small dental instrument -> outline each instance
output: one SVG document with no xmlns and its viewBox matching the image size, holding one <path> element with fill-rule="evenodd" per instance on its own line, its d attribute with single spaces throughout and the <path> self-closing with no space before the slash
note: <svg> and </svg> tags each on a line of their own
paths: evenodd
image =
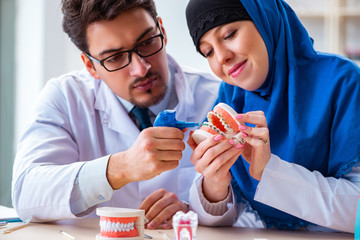
<svg viewBox="0 0 360 240">
<path fill-rule="evenodd" d="M 154 238 L 149 235 L 145 234 L 144 233 L 144 238 L 148 239 L 152 239 Z"/>
<path fill-rule="evenodd" d="M 24 227 L 28 225 L 30 222 L 32 218 L 33 217 L 29 217 L 27 218 L 23 221 L 21 225 L 16 226 L 8 228 L 5 230 L 4 230 L 3 234 L 7 234 L 19 229 Z"/>
<path fill-rule="evenodd" d="M 71 240 L 76 240 L 76 238 L 71 235 L 67 233 L 62 230 L 58 230 L 60 231 L 58 232 L 67 238 Z"/>
<path fill-rule="evenodd" d="M 8 223 L 17 222 L 21 222 L 23 221 L 19 218 L 16 217 L 12 218 L 2 218 L 0 219 L 0 223 L 4 222 Z"/>
</svg>

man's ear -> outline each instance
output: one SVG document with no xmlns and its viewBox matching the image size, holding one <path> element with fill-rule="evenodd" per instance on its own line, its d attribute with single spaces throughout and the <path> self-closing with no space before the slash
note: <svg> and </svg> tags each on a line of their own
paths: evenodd
<svg viewBox="0 0 360 240">
<path fill-rule="evenodd" d="M 86 68 L 91 75 L 96 79 L 100 79 L 100 77 L 97 72 L 93 65 L 92 61 L 89 58 L 86 54 L 82 52 L 81 55 L 82 60 Z"/>
<path fill-rule="evenodd" d="M 167 43 L 167 38 L 165 29 L 163 25 L 162 18 L 158 16 L 157 19 L 159 23 L 159 26 L 163 34 L 164 38 L 165 46 Z"/>
</svg>

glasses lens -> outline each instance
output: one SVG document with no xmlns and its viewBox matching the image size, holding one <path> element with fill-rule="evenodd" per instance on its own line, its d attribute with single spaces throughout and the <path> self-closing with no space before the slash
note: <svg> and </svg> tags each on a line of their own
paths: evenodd
<svg viewBox="0 0 360 240">
<path fill-rule="evenodd" d="M 117 53 L 104 60 L 103 63 L 104 67 L 109 71 L 114 71 L 122 68 L 126 66 L 130 63 L 130 58 L 129 53 L 130 55 L 132 51 L 134 51 L 141 57 L 148 57 L 155 54 L 161 50 L 163 46 L 163 37 L 162 35 L 159 35 L 152 37 L 140 43 L 132 50 Z"/>
<path fill-rule="evenodd" d="M 140 57 L 147 57 L 152 55 L 156 53 L 162 49 L 163 43 L 162 39 L 162 35 L 158 35 L 158 36 L 153 37 L 146 40 L 137 45 L 136 49 L 138 54 L 142 56 Z"/>
<path fill-rule="evenodd" d="M 103 63 L 106 69 L 107 69 L 110 71 L 116 70 L 125 66 L 129 63 L 129 53 L 127 52 L 121 52 L 116 54 L 106 59 Z"/>
</svg>

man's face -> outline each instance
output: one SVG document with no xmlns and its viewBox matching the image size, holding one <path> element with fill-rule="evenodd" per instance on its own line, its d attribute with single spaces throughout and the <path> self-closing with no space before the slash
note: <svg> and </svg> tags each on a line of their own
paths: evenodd
<svg viewBox="0 0 360 240">
<path fill-rule="evenodd" d="M 93 65 L 88 57 L 84 53 L 82 56 L 85 65 L 92 76 L 105 82 L 110 89 L 118 96 L 136 105 L 143 107 L 147 107 L 158 103 L 162 100 L 166 93 L 167 89 L 169 73 L 167 58 L 165 48 L 163 48 L 160 52 L 145 58 L 140 57 L 137 53 L 131 52 L 131 63 L 124 68 L 113 72 L 109 72 L 101 65 L 93 61 Z M 160 31 L 152 17 L 143 8 L 136 8 L 122 13 L 113 20 L 109 21 L 101 21 L 90 24 L 86 31 L 87 40 L 89 48 L 89 54 L 96 59 L 101 60 L 121 51 L 125 51 L 133 48 L 138 44 L 146 40 L 159 34 Z M 166 36 L 163 30 L 164 38 L 164 46 L 166 43 Z M 164 30 L 160 21 L 160 28 Z"/>
</svg>

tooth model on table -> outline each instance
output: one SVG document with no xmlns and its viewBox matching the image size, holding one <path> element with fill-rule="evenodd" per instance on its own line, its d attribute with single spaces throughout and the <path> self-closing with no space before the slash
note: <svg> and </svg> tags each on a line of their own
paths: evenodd
<svg viewBox="0 0 360 240">
<path fill-rule="evenodd" d="M 175 240 L 195 240 L 196 238 L 196 233 L 198 225 L 198 216 L 195 212 L 191 211 L 185 213 L 181 211 L 178 211 L 172 218 L 172 223 L 175 236 Z"/>
</svg>

